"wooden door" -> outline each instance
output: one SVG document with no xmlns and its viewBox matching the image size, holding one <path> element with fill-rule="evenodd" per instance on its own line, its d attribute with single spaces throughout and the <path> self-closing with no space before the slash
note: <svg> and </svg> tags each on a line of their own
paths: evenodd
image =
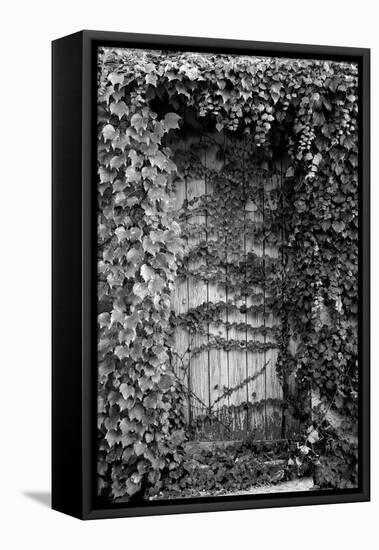
<svg viewBox="0 0 379 550">
<path fill-rule="evenodd" d="M 176 181 L 175 209 L 187 243 L 186 254 L 176 282 L 172 301 L 173 317 L 175 321 L 175 343 L 173 362 L 175 371 L 184 383 L 187 393 L 187 418 L 194 438 L 200 440 L 238 440 L 248 436 L 258 439 L 278 439 L 282 433 L 282 388 L 276 373 L 277 335 L 281 325 L 270 309 L 271 297 L 266 283 L 279 261 L 275 235 L 269 234 L 270 217 L 277 206 L 275 191 L 281 183 L 280 172 L 264 177 L 256 171 L 248 157 L 225 167 L 226 161 L 218 155 L 219 148 L 217 144 L 193 148 L 187 144 L 182 151 L 182 177 Z"/>
</svg>

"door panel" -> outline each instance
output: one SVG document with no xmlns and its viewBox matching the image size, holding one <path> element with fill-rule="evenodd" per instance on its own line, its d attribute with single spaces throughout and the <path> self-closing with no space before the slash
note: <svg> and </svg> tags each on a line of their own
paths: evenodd
<svg viewBox="0 0 379 550">
<path fill-rule="evenodd" d="M 227 173 L 215 152 L 216 146 L 201 149 L 198 160 L 202 167 L 195 178 L 187 173 L 176 185 L 176 206 L 184 234 L 187 238 L 187 252 L 183 264 L 182 276 L 177 280 L 172 300 L 173 313 L 183 320 L 176 327 L 175 356 L 184 357 L 182 378 L 187 386 L 188 395 L 187 416 L 194 438 L 200 440 L 233 440 L 250 436 L 256 439 L 280 439 L 282 432 L 282 388 L 276 373 L 276 364 L 278 353 L 274 330 L 280 323 L 270 310 L 270 294 L 265 285 L 266 276 L 280 260 L 275 240 L 268 237 L 266 226 L 273 209 L 277 208 L 275 190 L 281 183 L 280 172 L 269 177 L 258 176 L 256 170 L 243 166 L 243 182 L 227 188 L 229 195 L 225 194 L 222 182 Z M 197 153 L 190 147 L 182 146 L 193 163 Z M 215 208 L 215 203 L 220 207 L 220 213 Z"/>
</svg>

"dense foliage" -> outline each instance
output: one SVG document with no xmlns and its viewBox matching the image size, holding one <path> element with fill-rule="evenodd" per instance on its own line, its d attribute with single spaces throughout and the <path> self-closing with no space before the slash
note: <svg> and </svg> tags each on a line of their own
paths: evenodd
<svg viewBox="0 0 379 550">
<path fill-rule="evenodd" d="M 247 441 L 230 444 L 223 448 L 222 447 L 211 449 L 194 444 L 184 453 L 183 460 L 179 467 L 172 470 L 167 477 L 159 494 L 159 498 L 184 498 L 215 495 L 222 495 L 244 491 L 248 491 L 253 486 L 262 486 L 299 478 L 310 473 L 311 467 L 310 463 L 300 464 L 295 462 L 299 445 L 295 442 L 282 441 L 270 442 Z"/>
<path fill-rule="evenodd" d="M 168 366 L 171 346 L 170 297 L 184 252 L 185 238 L 172 210 L 172 181 L 177 169 L 166 141 L 169 134 L 180 130 L 185 110 L 190 107 L 202 121 L 225 135 L 238 135 L 249 144 L 249 153 L 260 170 L 270 173 L 285 150 L 289 156 L 281 188 L 280 207 L 270 222 L 283 232 L 279 286 L 276 293 L 282 329 L 278 370 L 289 412 L 304 421 L 310 419 L 310 393 L 316 392 L 319 401 L 313 414 L 311 431 L 304 435 L 303 455 L 313 454 L 322 465 L 317 480 L 320 486 L 346 487 L 356 483 L 356 443 L 344 444 L 357 429 L 358 377 L 357 354 L 357 305 L 358 235 L 357 66 L 338 62 L 153 51 L 103 49 L 99 54 L 98 138 L 99 210 L 98 230 L 99 328 L 99 495 L 121 502 L 141 493 L 148 497 L 158 493 L 170 472 L 179 470 L 183 463 L 182 445 L 185 440 L 182 386 Z M 334 432 L 335 445 L 330 445 L 328 412 L 344 417 Z M 285 384 L 290 372 L 296 372 L 296 394 L 291 396 Z M 297 343 L 296 353 L 291 352 L 290 339 Z M 238 194 L 238 177 L 234 185 Z"/>
</svg>

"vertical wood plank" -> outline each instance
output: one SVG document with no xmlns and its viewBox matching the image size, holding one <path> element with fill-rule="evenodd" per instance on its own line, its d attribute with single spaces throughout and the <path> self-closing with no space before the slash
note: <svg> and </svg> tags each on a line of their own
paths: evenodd
<svg viewBox="0 0 379 550">
<path fill-rule="evenodd" d="M 203 323 L 201 331 L 191 335 L 185 327 L 177 327 L 175 348 L 178 356 L 186 355 L 184 361 L 190 365 L 185 375 L 192 391 L 197 397 L 191 397 L 191 409 L 194 417 L 203 415 L 212 410 L 212 404 L 220 396 L 224 387 L 232 388 L 242 385 L 229 396 L 217 402 L 214 412 L 232 405 L 230 434 L 219 425 L 218 430 L 219 438 L 238 439 L 250 432 L 257 439 L 281 437 L 282 406 L 278 403 L 283 397 L 281 384 L 276 373 L 277 349 L 258 352 L 247 349 L 247 342 L 275 343 L 271 332 L 253 330 L 259 327 L 271 327 L 280 323 L 269 310 L 269 296 L 264 282 L 250 286 L 245 264 L 245 274 L 248 284 L 248 291 L 245 295 L 225 284 L 231 270 L 240 265 L 242 283 L 244 263 L 249 255 L 256 254 L 256 262 L 269 268 L 271 258 L 278 258 L 278 248 L 275 242 L 263 241 L 260 235 L 256 236 L 251 227 L 262 225 L 263 185 L 265 192 L 264 209 L 267 217 L 276 205 L 268 200 L 267 192 L 281 183 L 279 175 L 266 182 L 260 177 L 248 175 L 257 180 L 252 182 L 245 210 L 233 211 L 231 205 L 229 214 L 233 220 L 233 231 L 228 233 L 228 220 L 220 220 L 223 230 L 211 234 L 207 229 L 207 218 L 205 213 L 195 213 L 187 222 L 198 229 L 196 236 L 190 237 L 187 249 L 192 250 L 202 241 L 211 247 L 215 239 L 224 241 L 226 259 L 230 266 L 230 271 L 225 270 L 225 279 L 222 274 L 219 281 L 208 283 L 201 278 L 207 274 L 207 259 L 191 259 L 188 264 L 189 272 L 201 271 L 201 276 L 189 275 L 176 281 L 172 307 L 177 315 L 185 314 L 189 309 L 215 302 L 230 302 L 234 305 L 225 309 L 214 322 Z M 202 178 L 178 185 L 176 193 L 176 209 L 180 208 L 185 198 L 190 201 L 196 197 L 215 192 L 214 185 Z M 213 348 L 205 349 L 193 354 L 187 352 L 208 344 L 214 336 L 222 338 L 228 343 L 235 342 L 230 350 Z M 213 422 L 210 430 L 202 428 L 194 436 L 201 439 L 217 438 Z M 265 311 L 240 311 L 236 308 L 256 306 L 265 302 Z M 216 164 L 215 155 L 213 150 L 204 162 Z M 251 407 L 242 409 L 239 405 L 251 402 Z M 181 372 L 180 365 L 175 365 L 179 377 Z M 247 383 L 243 383 L 249 376 L 254 378 Z"/>
<path fill-rule="evenodd" d="M 202 346 L 208 344 L 208 334 L 203 334 L 198 332 L 192 335 L 190 344 L 191 348 L 190 370 L 191 384 L 191 390 L 196 397 L 192 397 L 191 406 L 194 417 L 201 415 L 207 414 L 209 406 L 209 382 L 208 359 L 208 350 L 197 351 Z M 189 309 L 197 307 L 203 304 L 207 305 L 207 285 L 196 272 L 207 270 L 204 260 L 192 259 L 189 261 L 188 292 L 188 305 Z M 189 223 L 198 228 L 202 226 L 205 230 L 190 238 L 189 243 L 189 250 L 194 250 L 200 242 L 206 239 L 205 224 L 206 219 L 204 214 L 196 214 L 190 218 Z M 205 193 L 205 179 L 187 180 L 187 198 L 189 202 L 196 197 L 202 197 Z"/>
<path fill-rule="evenodd" d="M 239 311 L 246 306 L 246 298 L 240 294 L 240 289 L 236 290 L 231 287 L 228 291 L 228 300 L 231 304 L 228 308 L 228 319 L 229 327 L 228 334 L 229 356 L 229 387 L 234 390 L 230 395 L 229 402 L 231 410 L 231 418 L 234 438 L 240 438 L 246 435 L 247 402 L 246 401 L 247 393 L 246 386 L 242 384 L 246 378 L 246 329 L 237 327 L 246 325 L 246 313 Z M 238 278 L 239 283 L 244 283 L 246 266 L 244 253 L 245 245 L 244 231 L 245 227 L 245 215 L 244 211 L 236 212 L 232 210 L 229 214 L 234 217 L 233 222 L 233 234 L 228 235 L 227 250 L 227 259 L 231 271 L 240 268 L 240 274 L 234 273 L 234 277 Z"/>
<path fill-rule="evenodd" d="M 185 409 L 186 420 L 190 422 L 190 393 L 191 385 L 189 364 L 190 362 L 189 343 L 190 341 L 188 332 L 184 326 L 178 325 L 175 329 L 175 335 L 174 333 L 175 343 L 173 353 L 173 368 L 176 375 L 184 384 L 188 389 L 187 407 Z M 176 316 L 186 314 L 188 310 L 188 283 L 186 277 L 177 277 L 175 282 L 174 289 L 172 296 L 172 308 Z M 181 209 L 186 198 L 186 182 L 178 179 L 176 183 L 174 209 L 177 213 Z"/>
<path fill-rule="evenodd" d="M 269 439 L 276 439 L 281 437 L 282 413 L 282 409 L 281 402 L 283 398 L 283 394 L 281 384 L 276 373 L 276 364 L 278 356 L 278 349 L 268 349 L 266 353 L 266 359 L 268 362 L 266 369 L 266 437 Z M 278 247 L 267 241 L 265 248 L 267 271 L 270 269 L 270 260 L 278 260 L 279 256 Z M 275 174 L 265 182 L 265 192 L 268 194 L 278 188 L 281 184 L 280 175 Z M 272 216 L 272 212 L 278 205 L 275 199 L 265 198 L 265 216 Z M 279 322 L 267 307 L 267 312 L 266 327 L 272 327 Z M 266 338 L 266 343 L 275 343 L 275 339 L 269 331 Z M 269 301 L 270 296 L 266 289 L 266 301 Z"/>
<path fill-rule="evenodd" d="M 229 400 L 227 396 L 220 398 L 224 392 L 224 387 L 229 387 L 228 370 L 228 360 L 227 353 L 223 348 L 209 349 L 210 398 L 213 414 L 218 420 L 213 429 L 214 437 L 218 436 L 219 439 L 224 439 L 230 436 L 226 431 L 227 427 L 226 414 L 226 408 L 229 404 Z M 209 303 L 226 302 L 226 270 L 224 270 L 224 276 L 220 275 L 220 280 L 216 282 L 210 282 L 208 285 L 208 299 Z M 226 313 L 221 311 L 213 323 L 209 323 L 209 335 L 210 339 L 216 337 L 224 339 L 227 343 L 228 333 L 225 325 L 226 319 Z M 225 238 L 219 235 L 214 236 L 210 233 L 208 236 L 208 246 L 212 246 L 213 241 L 220 247 L 220 239 Z M 215 192 L 214 183 L 210 181 L 207 184 L 207 192 L 210 197 Z M 218 228 L 223 225 L 222 220 L 213 220 L 212 222 Z"/>
<path fill-rule="evenodd" d="M 251 431 L 255 439 L 263 439 L 265 435 L 264 427 L 265 423 L 265 400 L 266 396 L 265 387 L 265 383 L 266 373 L 264 368 L 265 362 L 265 354 L 257 351 L 247 352 L 247 375 L 254 378 L 248 384 L 248 395 L 251 406 L 249 414 L 249 431 Z M 246 203 L 247 233 L 246 245 L 247 253 L 255 254 L 260 266 L 262 262 L 263 248 L 261 235 L 256 236 L 254 230 L 262 227 L 263 219 L 261 210 L 262 198 L 259 189 L 263 183 L 259 177 L 251 175 L 250 178 L 256 181 L 250 181 L 248 199 Z M 263 284 L 251 285 L 251 291 L 247 297 L 247 308 L 256 305 L 263 305 Z M 247 312 L 247 321 L 251 326 L 256 328 L 264 326 L 264 317 L 263 312 Z M 263 332 L 255 332 L 253 340 L 258 343 L 264 343 L 265 340 Z"/>
</svg>

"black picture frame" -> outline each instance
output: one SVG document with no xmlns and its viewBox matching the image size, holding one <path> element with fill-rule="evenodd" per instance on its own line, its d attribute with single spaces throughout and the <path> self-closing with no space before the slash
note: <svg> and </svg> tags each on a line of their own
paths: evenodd
<svg viewBox="0 0 379 550">
<path fill-rule="evenodd" d="M 274 507 L 369 501 L 370 495 L 370 241 L 370 49 L 200 38 L 122 33 L 85 30 L 52 42 L 52 69 L 53 118 L 52 133 L 53 225 L 52 364 L 52 508 L 81 519 L 90 519 Z M 184 501 L 154 502 L 139 506 L 115 505 L 99 508 L 95 504 L 94 474 L 96 470 L 96 289 L 95 281 L 96 265 L 96 191 L 93 183 L 96 177 L 96 50 L 99 45 L 169 49 L 196 51 L 344 60 L 358 62 L 360 83 L 359 108 L 360 117 L 359 132 L 359 251 L 360 255 L 359 296 L 359 358 L 361 367 L 359 440 L 360 482 L 358 489 L 325 490 L 308 492 L 194 499 Z"/>
</svg>

